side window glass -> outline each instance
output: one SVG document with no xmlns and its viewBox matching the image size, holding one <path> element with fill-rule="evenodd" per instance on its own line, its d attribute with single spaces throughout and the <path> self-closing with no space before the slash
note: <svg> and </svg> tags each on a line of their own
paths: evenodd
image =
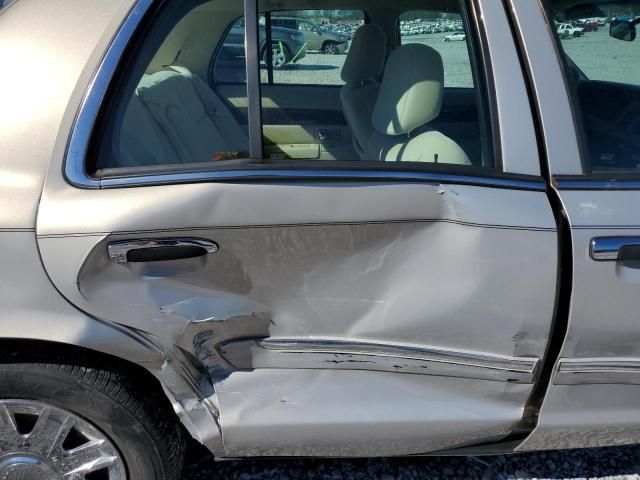
<svg viewBox="0 0 640 480">
<path fill-rule="evenodd" d="M 446 63 L 445 76 L 445 86 L 450 87 L 456 87 L 473 88 L 474 84 L 466 32 L 465 32 L 461 15 L 457 13 L 422 10 L 406 12 L 400 17 L 400 32 L 401 44 L 418 43 L 427 45 L 437 50 Z"/>
<path fill-rule="evenodd" d="M 101 135 L 94 140 L 92 159 L 94 163 L 86 166 L 90 173 L 108 174 L 113 168 L 175 166 L 181 169 L 190 164 L 223 163 L 246 158 L 249 145 L 245 113 L 231 102 L 227 92 L 216 91 L 207 84 L 211 55 L 196 55 L 199 49 L 217 50 L 225 59 L 224 65 L 219 65 L 221 74 L 229 78 L 240 77 L 239 65 L 244 65 L 244 37 L 242 21 L 242 6 L 231 0 L 213 0 L 195 8 L 191 2 L 171 2 L 156 22 L 117 85 L 117 101 L 109 101 L 102 117 Z M 246 85 L 240 84 L 232 95 L 235 99 L 246 99 Z M 226 33 L 225 41 L 218 46 L 219 39 Z"/>
<path fill-rule="evenodd" d="M 358 27 L 364 24 L 364 12 L 356 10 L 298 10 L 294 11 L 277 11 L 261 14 L 259 28 L 262 81 L 266 84 L 330 85 L 343 85 L 340 75 L 353 34 Z M 241 83 L 245 81 L 244 44 L 244 19 L 237 20 L 227 32 L 223 42 L 215 57 L 213 64 L 212 81 L 217 84 Z M 267 58 L 270 51 L 272 58 Z"/>
<path fill-rule="evenodd" d="M 640 173 L 640 39 L 636 39 L 636 31 L 640 22 L 640 0 L 630 0 L 623 2 L 590 2 L 588 13 L 566 0 L 544 0 L 543 4 L 548 12 L 551 24 L 556 33 L 560 51 L 564 54 L 567 81 L 573 93 L 574 106 L 583 140 L 584 165 L 586 173 L 597 173 L 632 175 L 637 177 Z"/>
<path fill-rule="evenodd" d="M 416 169 L 479 168 L 496 170 L 486 82 L 473 32 L 465 31 L 463 1 L 447 1 L 447 10 L 402 10 L 380 24 L 365 23 L 366 11 L 349 9 L 269 11 L 258 12 L 258 39 L 251 47 L 259 63 L 261 124 L 248 126 L 250 104 L 247 90 L 244 12 L 242 2 L 219 0 L 189 2 L 168 0 L 141 43 L 130 54 L 103 108 L 90 149 L 93 163 L 86 170 L 97 175 L 117 175 L 120 168 L 136 167 L 142 171 L 189 170 L 208 164 L 207 168 L 243 168 L 256 163 L 296 168 L 310 162 L 316 168 L 352 168 L 379 169 L 400 167 Z M 249 158 L 249 132 L 262 134 L 263 158 Z M 396 45 L 396 27 L 400 29 L 402 44 Z M 432 5 L 429 0 L 415 0 L 416 4 Z"/>
<path fill-rule="evenodd" d="M 218 49 L 214 64 L 213 77 L 217 83 L 223 84 L 246 83 L 246 76 L 244 16 L 234 21 L 227 31 L 223 41 Z"/>
<path fill-rule="evenodd" d="M 274 69 L 271 79 L 269 70 L 263 75 L 262 96 L 262 125 L 264 153 L 267 161 L 313 160 L 321 161 L 372 162 L 441 168 L 448 165 L 463 167 L 494 168 L 485 85 L 480 72 L 472 66 L 473 39 L 464 29 L 462 2 L 448 2 L 446 10 L 411 10 L 399 13 L 391 23 L 363 25 L 364 15 L 348 10 L 315 10 L 271 12 L 272 19 L 297 18 L 318 26 L 317 32 L 300 31 L 304 34 L 304 48 L 298 49 L 301 54 L 292 56 L 287 50 L 283 53 L 279 45 L 274 52 Z M 330 32 L 348 36 L 346 56 L 341 52 L 329 54 L 325 51 Z M 395 25 L 400 26 L 402 45 L 394 51 L 390 48 L 395 32 L 384 30 Z M 319 83 L 341 85 L 340 89 L 318 87 Z M 433 2 L 414 2 L 428 5 Z M 276 55 L 281 57 L 276 65 Z"/>
<path fill-rule="evenodd" d="M 365 12 L 358 10 L 296 10 L 292 11 L 274 11 L 269 13 L 270 20 L 263 15 L 263 26 L 271 25 L 272 65 L 267 65 L 267 58 L 263 55 L 263 84 L 328 85 L 343 85 L 340 74 L 353 34 L 358 27 L 364 24 Z M 266 43 L 263 48 L 267 50 Z"/>
</svg>

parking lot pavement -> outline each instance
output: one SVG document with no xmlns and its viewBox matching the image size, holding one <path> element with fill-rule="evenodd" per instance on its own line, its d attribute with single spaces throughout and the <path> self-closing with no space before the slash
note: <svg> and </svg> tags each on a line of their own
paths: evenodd
<svg viewBox="0 0 640 480">
<path fill-rule="evenodd" d="M 321 85 L 343 85 L 340 77 L 341 70 L 346 58 L 346 54 L 332 55 L 323 54 L 316 52 L 309 52 L 297 63 L 286 65 L 283 69 L 274 71 L 274 83 Z M 440 52 L 445 60 L 445 84 L 449 87 L 473 87 L 473 81 L 467 47 L 465 42 L 442 42 L 447 33 L 440 34 L 414 35 L 406 38 L 402 43 L 423 43 L 431 46 Z"/>
<path fill-rule="evenodd" d="M 211 456 L 198 452 L 191 451 L 187 459 L 182 480 L 210 480 L 217 479 L 252 480 L 295 480 L 299 479 L 322 480 L 401 480 L 446 479 L 521 480 L 563 479 L 640 480 L 640 446 L 622 447 L 484 457 L 436 457 L 393 459 L 335 460 L 291 460 L 214 462 Z"/>
<path fill-rule="evenodd" d="M 618 42 L 610 39 L 607 26 L 595 32 L 589 32 L 578 38 L 562 39 L 564 49 L 589 78 L 598 79 L 605 78 L 612 81 L 619 79 L 623 81 L 634 76 L 640 77 L 640 63 L 636 62 L 637 46 L 632 42 Z M 274 82 L 279 83 L 327 85 L 341 85 L 340 72 L 347 55 L 329 55 L 310 52 L 299 62 L 274 73 Z M 403 38 L 403 43 L 421 43 L 431 46 L 440 52 L 445 62 L 445 83 L 447 87 L 473 87 L 473 81 L 466 42 L 442 42 L 447 33 L 414 35 Z"/>
</svg>

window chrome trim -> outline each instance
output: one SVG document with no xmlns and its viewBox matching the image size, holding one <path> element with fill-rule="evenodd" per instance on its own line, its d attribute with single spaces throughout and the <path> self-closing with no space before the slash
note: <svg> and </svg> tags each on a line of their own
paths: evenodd
<svg viewBox="0 0 640 480">
<path fill-rule="evenodd" d="M 334 181 L 340 180 L 355 181 L 396 182 L 425 182 L 439 184 L 458 184 L 522 190 L 541 191 L 546 191 L 546 183 L 541 179 L 534 177 L 523 179 L 515 177 L 489 177 L 431 172 L 420 172 L 389 170 L 350 170 L 330 169 L 265 169 L 250 169 L 186 172 L 147 175 L 113 178 L 104 178 L 100 180 L 100 188 L 110 189 L 114 188 L 216 181 L 239 182 L 263 182 L 289 180 L 301 180 Z"/>
<path fill-rule="evenodd" d="M 100 188 L 101 184 L 100 180 L 90 176 L 85 169 L 86 154 L 95 123 L 108 89 L 117 69 L 118 64 L 124 53 L 138 26 L 153 3 L 153 0 L 138 0 L 135 4 L 112 41 L 88 88 L 74 123 L 70 140 L 67 149 L 64 168 L 65 178 L 74 186 L 85 188 Z"/>
<path fill-rule="evenodd" d="M 539 359 L 532 357 L 515 357 L 497 354 L 423 345 L 356 340 L 346 340 L 335 338 L 294 338 L 245 339 L 232 341 L 222 344 L 217 347 L 222 357 L 237 369 L 255 368 L 336 369 L 380 371 L 409 374 L 445 376 L 522 383 L 533 383 Z"/>
</svg>

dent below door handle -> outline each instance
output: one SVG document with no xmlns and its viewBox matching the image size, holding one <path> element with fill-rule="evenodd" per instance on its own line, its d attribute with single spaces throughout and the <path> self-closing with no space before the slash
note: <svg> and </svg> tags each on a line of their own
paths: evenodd
<svg viewBox="0 0 640 480">
<path fill-rule="evenodd" d="M 620 236 L 616 237 L 599 237 L 591 239 L 590 250 L 590 255 L 593 260 L 599 261 L 640 260 L 640 237 L 634 236 Z"/>
<path fill-rule="evenodd" d="M 144 262 L 173 260 L 194 258 L 218 251 L 218 245 L 210 240 L 195 238 L 163 238 L 161 239 L 146 239 L 119 241 L 110 243 L 107 248 L 109 258 L 116 263 L 123 264 L 133 262 Z"/>
</svg>

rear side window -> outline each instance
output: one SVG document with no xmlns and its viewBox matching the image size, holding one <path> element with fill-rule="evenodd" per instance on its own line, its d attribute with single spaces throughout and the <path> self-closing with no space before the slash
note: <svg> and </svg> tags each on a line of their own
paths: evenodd
<svg viewBox="0 0 640 480">
<path fill-rule="evenodd" d="M 586 173 L 601 174 L 620 174 L 624 176 L 640 176 L 640 38 L 636 39 L 636 30 L 640 21 L 640 0 L 627 0 L 623 2 L 600 1 L 577 5 L 573 0 L 544 0 L 550 24 L 556 35 L 559 48 L 564 60 L 566 81 L 571 90 L 576 114 L 583 142 L 584 169 Z"/>
<path fill-rule="evenodd" d="M 492 124 L 489 119 L 488 83 L 464 1 L 408 0 L 395 10 L 372 0 L 361 4 L 367 10 L 313 9 L 257 11 L 258 23 L 247 30 L 242 2 L 231 0 L 178 0 L 165 2 L 142 38 L 126 57 L 101 113 L 88 157 L 96 161 L 86 169 L 98 177 L 160 172 L 251 169 L 257 166 L 292 169 L 403 169 L 466 172 L 470 169 L 497 172 L 493 151 Z M 255 32 L 252 41 L 246 40 L 246 30 Z M 256 59 L 256 65 L 247 64 L 247 58 Z M 318 6 L 318 2 L 309 0 L 309 6 Z"/>
<path fill-rule="evenodd" d="M 243 15 L 242 5 L 232 0 L 217 0 L 206 2 L 192 0 L 181 2 L 167 2 L 167 6 L 142 43 L 129 60 L 125 72 L 113 86 L 112 96 L 101 118 L 100 133 L 93 143 L 95 166 L 87 165 L 89 171 L 103 172 L 132 167 L 146 170 L 158 167 L 176 166 L 182 168 L 189 164 L 218 163 L 247 156 L 249 149 L 246 114 L 232 104 L 232 98 L 225 98 L 206 84 L 211 58 L 210 54 L 202 55 L 198 49 L 213 52 L 218 46 L 219 39 L 229 31 L 240 32 L 232 41 L 244 42 L 244 33 L 237 20 Z M 246 84 L 240 84 L 233 95 L 246 99 Z"/>
</svg>

